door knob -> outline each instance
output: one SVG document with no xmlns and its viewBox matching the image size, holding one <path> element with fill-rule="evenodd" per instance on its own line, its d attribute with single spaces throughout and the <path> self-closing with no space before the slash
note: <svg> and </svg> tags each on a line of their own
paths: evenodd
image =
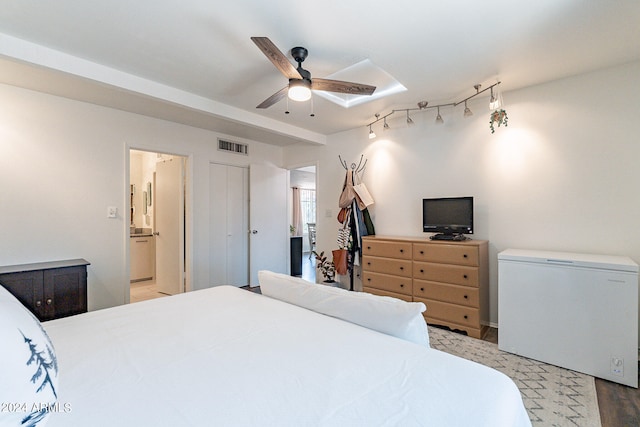
<svg viewBox="0 0 640 427">
<path fill-rule="evenodd" d="M 258 230 L 250 230 L 250 233 L 253 234 L 257 234 L 258 232 Z"/>
</svg>

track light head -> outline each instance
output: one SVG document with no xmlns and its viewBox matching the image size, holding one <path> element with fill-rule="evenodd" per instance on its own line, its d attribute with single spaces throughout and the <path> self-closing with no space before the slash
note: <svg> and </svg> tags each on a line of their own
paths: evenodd
<svg viewBox="0 0 640 427">
<path fill-rule="evenodd" d="M 502 104 L 501 97 L 499 93 L 495 95 L 494 94 L 493 87 L 491 87 L 491 94 L 489 106 L 490 110 L 496 110 L 500 108 L 501 108 Z"/>
<path fill-rule="evenodd" d="M 388 130 L 390 128 L 386 121 L 386 116 L 384 119 L 383 129 L 386 130 Z"/>
<path fill-rule="evenodd" d="M 369 134 L 369 139 L 373 139 L 377 136 L 376 135 L 373 131 L 371 125 L 369 125 L 370 129 Z"/>
<path fill-rule="evenodd" d="M 409 126 L 414 124 L 413 120 L 411 119 L 409 115 L 409 111 L 407 109 L 406 113 L 407 117 L 406 121 Z"/>
<path fill-rule="evenodd" d="M 465 117 L 469 117 L 473 115 L 473 113 L 469 108 L 467 105 L 467 101 L 465 101 L 465 107 L 463 115 Z"/>
<path fill-rule="evenodd" d="M 437 116 L 435 122 L 437 124 L 443 124 L 444 122 L 443 118 L 441 116 L 439 111 L 439 107 L 438 106 L 437 112 Z"/>
</svg>

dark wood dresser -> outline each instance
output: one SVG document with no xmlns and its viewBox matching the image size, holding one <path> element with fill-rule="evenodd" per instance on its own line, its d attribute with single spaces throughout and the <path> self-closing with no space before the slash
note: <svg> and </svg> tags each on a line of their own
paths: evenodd
<svg viewBox="0 0 640 427">
<path fill-rule="evenodd" d="M 91 264 L 83 259 L 66 260 L 7 266 L 0 266 L 0 284 L 10 292 L 41 321 L 45 321 L 77 314 L 87 312 L 87 265 Z"/>
</svg>

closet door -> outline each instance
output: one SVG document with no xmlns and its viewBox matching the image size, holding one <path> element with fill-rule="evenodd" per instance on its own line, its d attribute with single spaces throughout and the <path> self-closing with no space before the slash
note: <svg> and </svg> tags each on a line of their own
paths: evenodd
<svg viewBox="0 0 640 427">
<path fill-rule="evenodd" d="M 210 284 L 215 286 L 221 285 L 247 286 L 248 280 L 248 169 L 239 167 L 217 164 L 210 164 Z"/>
</svg>

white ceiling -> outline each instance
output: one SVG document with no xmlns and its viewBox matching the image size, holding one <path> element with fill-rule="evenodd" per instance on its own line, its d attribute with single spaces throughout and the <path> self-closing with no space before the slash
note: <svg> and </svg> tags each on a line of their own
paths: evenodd
<svg viewBox="0 0 640 427">
<path fill-rule="evenodd" d="M 472 95 L 475 82 L 486 86 L 500 80 L 505 91 L 640 59 L 640 2 L 636 0 L 599 1 L 569 0 L 497 0 L 492 2 L 412 0 L 373 2 L 369 0 L 329 0 L 313 4 L 296 0 L 236 0 L 228 2 L 197 0 L 111 0 L 107 2 L 82 2 L 75 0 L 9 0 L 0 9 L 0 81 L 183 123 L 279 145 L 303 141 L 323 143 L 329 134 L 366 125 L 374 119 L 375 112 L 385 114 L 394 108 L 415 108 L 417 101 L 445 102 Z M 367 59 L 399 81 L 408 90 L 347 109 L 314 95 L 314 118 L 309 116 L 310 104 L 290 102 L 287 116 L 285 100 L 263 111 L 254 107 L 288 82 L 250 40 L 250 36 L 267 36 L 285 53 L 294 46 L 304 46 L 310 51 L 304 66 L 316 77 L 325 77 Z"/>
</svg>

